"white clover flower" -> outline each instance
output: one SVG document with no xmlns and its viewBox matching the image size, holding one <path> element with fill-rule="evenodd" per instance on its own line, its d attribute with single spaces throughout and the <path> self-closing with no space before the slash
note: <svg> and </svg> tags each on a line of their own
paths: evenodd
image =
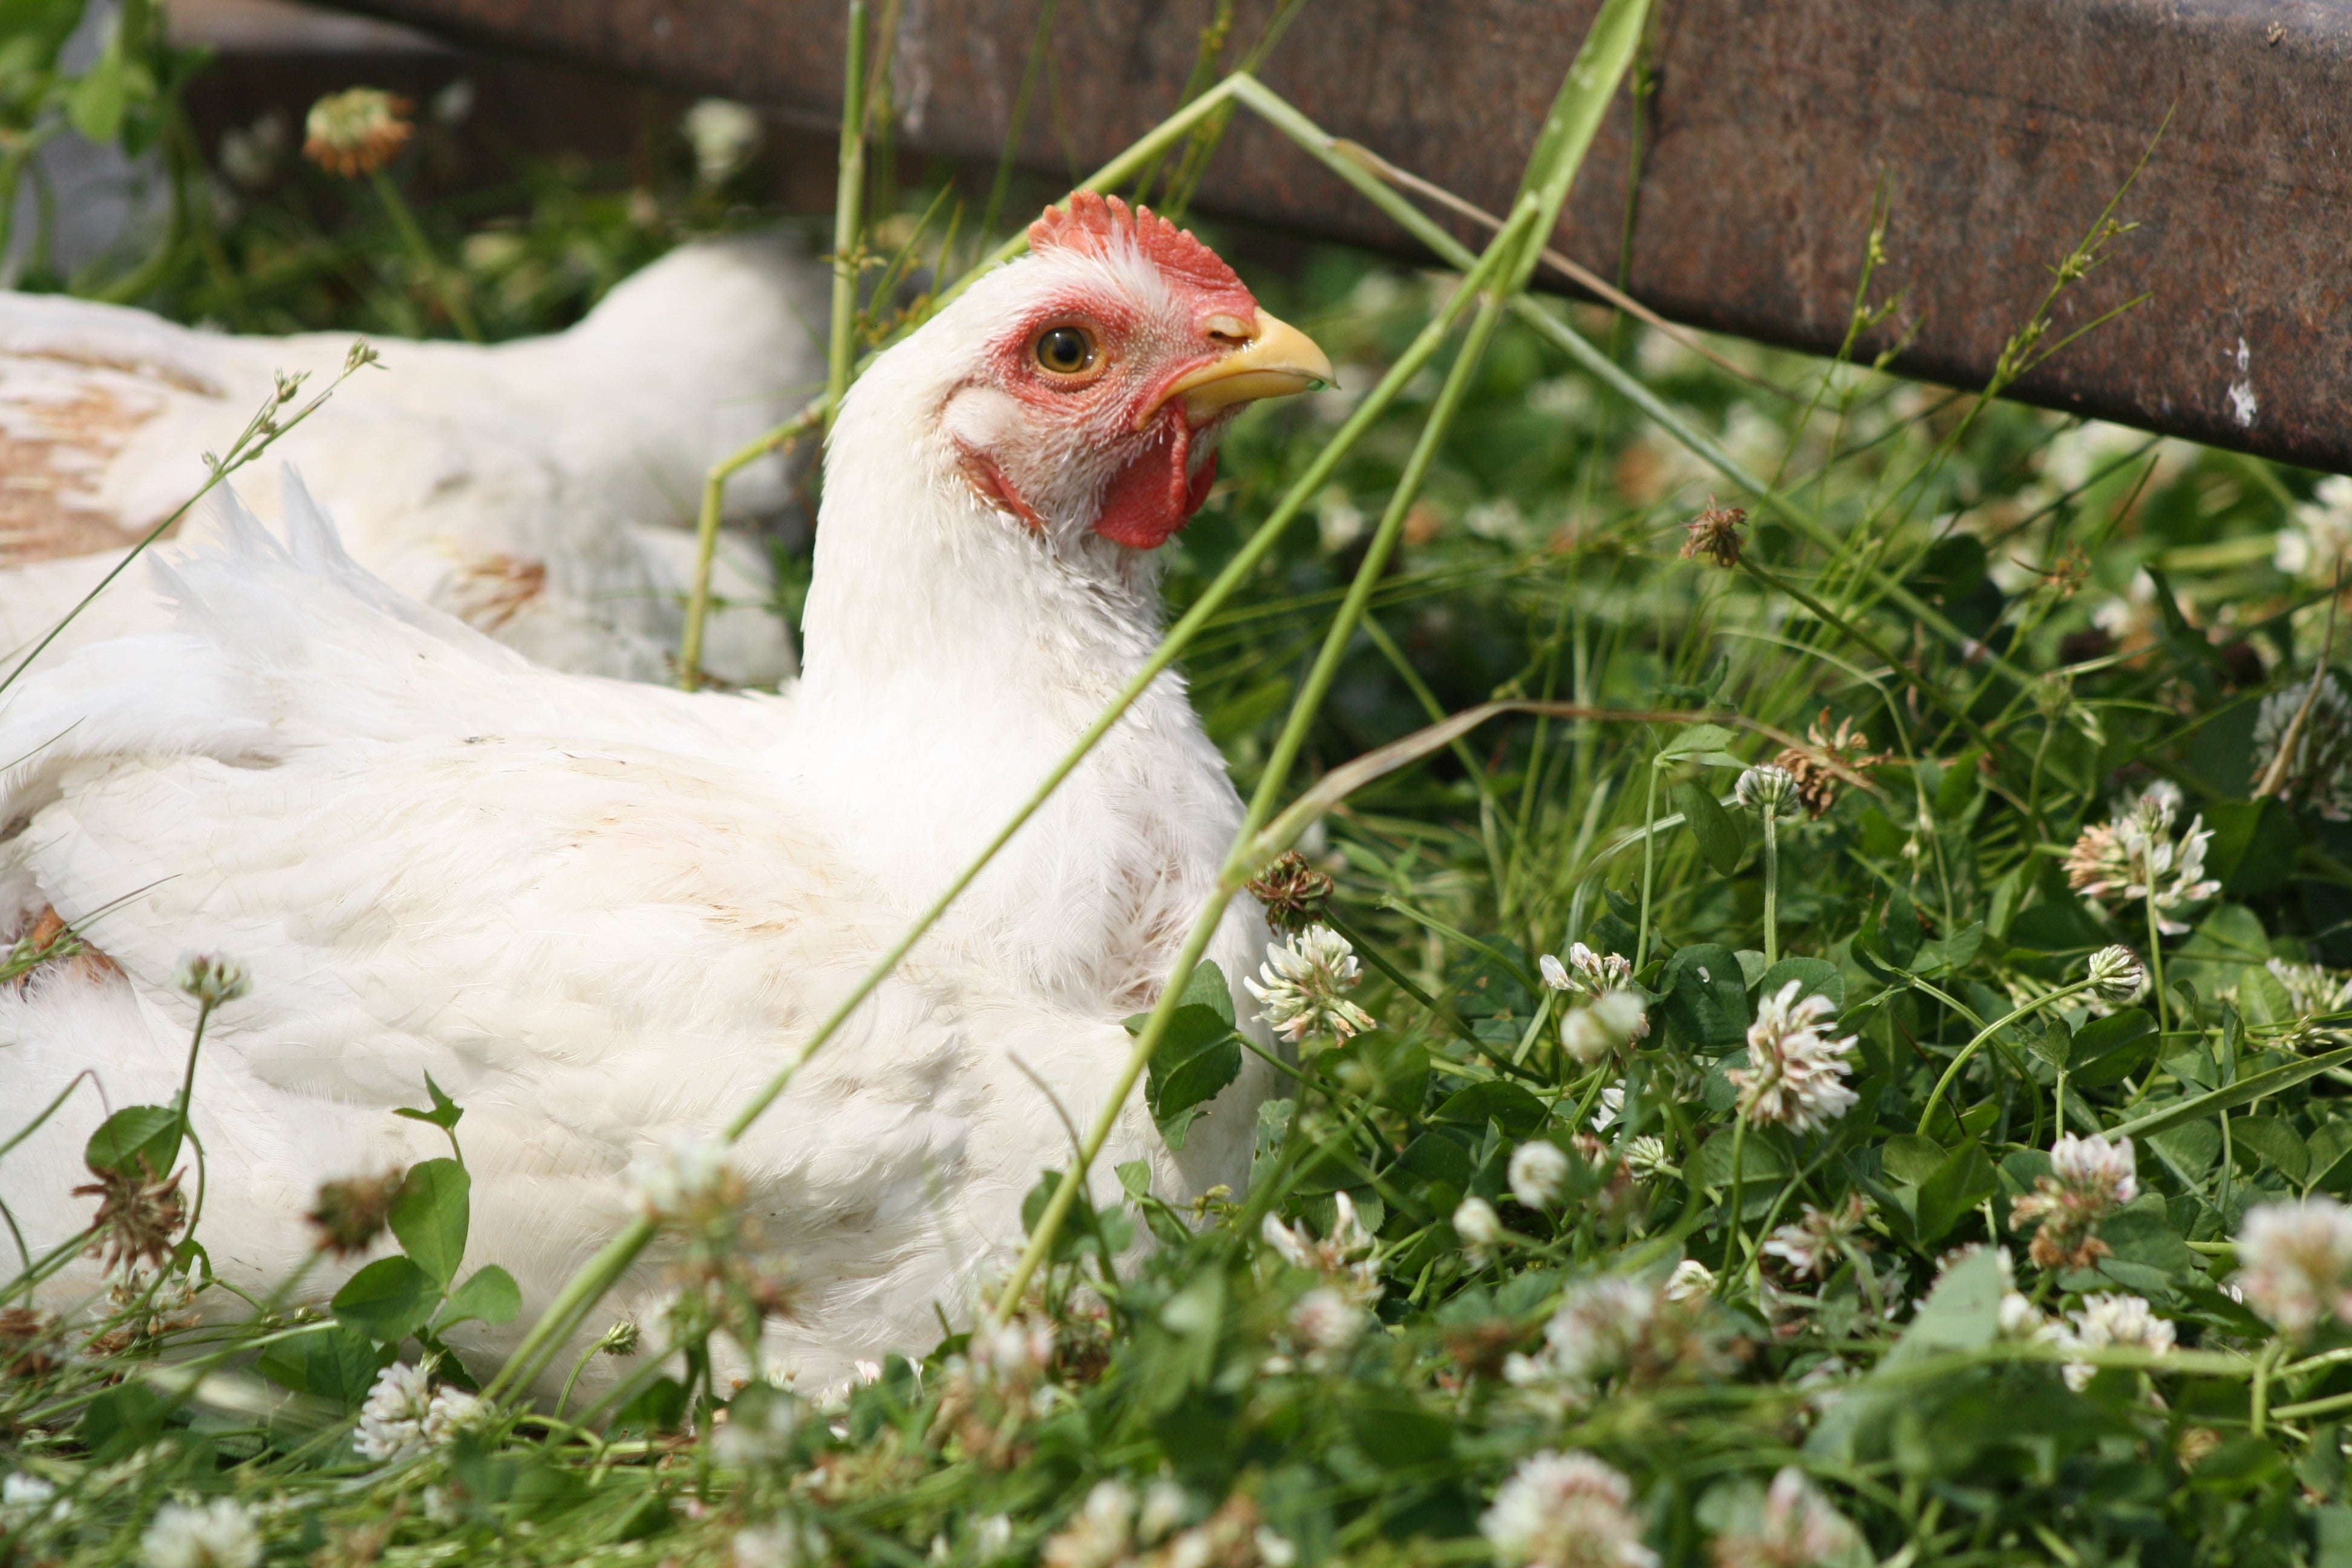
<svg viewBox="0 0 2352 1568">
<path fill-rule="evenodd" d="M 1632 984 L 1633 968 L 1632 961 L 1618 953 L 1601 953 L 1579 941 L 1570 944 L 1565 961 L 1548 953 L 1539 959 L 1538 967 L 1542 979 L 1549 989 L 1594 999 Z"/>
<path fill-rule="evenodd" d="M 2074 1329 L 2058 1333 L 2055 1340 L 2069 1352 L 2113 1347 L 2143 1348 L 2161 1356 L 2176 1348 L 2175 1324 L 2154 1314 L 2147 1300 L 2134 1295 L 2102 1293 L 2085 1298 L 2083 1310 L 2072 1314 Z M 2096 1365 L 2083 1362 L 2068 1362 L 2062 1371 L 2069 1388 L 2080 1393 L 2096 1375 Z"/>
<path fill-rule="evenodd" d="M 2024 1342 L 2039 1341 L 2053 1335 L 2053 1327 L 2035 1305 L 2024 1295 L 2013 1289 L 2004 1291 L 1997 1310 L 1998 1333 L 2002 1340 Z"/>
<path fill-rule="evenodd" d="M 2098 1223 L 2137 1197 L 2136 1155 L 2128 1136 L 2110 1141 L 2104 1135 L 2083 1136 L 2062 1134 L 2051 1150 L 2052 1174 L 2036 1178 L 2034 1191 L 2018 1197 L 2011 1205 L 2011 1225 L 2040 1224 L 2028 1253 L 2038 1268 L 2088 1268 L 2109 1251 L 2095 1235 Z"/>
<path fill-rule="evenodd" d="M 2081 1191 L 2104 1194 L 2116 1207 L 2131 1203 L 2137 1195 L 2135 1151 L 2128 1136 L 2109 1140 L 2105 1134 L 2081 1135 L 2064 1134 L 2059 1137 L 2050 1152 L 2053 1173 L 2060 1183 Z"/>
<path fill-rule="evenodd" d="M 1032 1377 L 1052 1364 L 1056 1346 L 1057 1331 L 1052 1320 L 1023 1314 L 992 1328 L 986 1328 L 975 1333 L 971 1343 L 972 1360 L 1001 1382 Z"/>
<path fill-rule="evenodd" d="M 1612 1084 L 1601 1090 L 1594 1111 L 1589 1121 L 1594 1131 L 1601 1131 L 1615 1124 L 1622 1113 L 1626 1096 L 1624 1087 Z"/>
<path fill-rule="evenodd" d="M 747 1415 L 743 1403 L 730 1405 L 727 1422 L 717 1426 L 712 1436 L 712 1451 L 720 1463 L 737 1468 L 752 1468 L 782 1458 L 788 1450 L 803 1417 L 803 1406 L 796 1397 L 771 1386 L 768 1398 L 759 1401 L 755 1411 Z"/>
<path fill-rule="evenodd" d="M 21 1470 L 0 1479 L 0 1536 L 20 1533 L 37 1523 L 46 1509 L 49 1521 L 60 1521 L 67 1518 L 68 1504 L 54 1501 L 58 1490 L 54 1484 Z"/>
<path fill-rule="evenodd" d="M 1778 1471 L 1767 1492 L 1760 1518 L 1749 1528 L 1727 1532 L 1714 1542 L 1716 1568 L 1821 1568 L 1847 1557 L 1861 1540 L 1859 1533 L 1802 1470 L 1790 1465 Z"/>
<path fill-rule="evenodd" d="M 1614 1054 L 1630 1041 L 1644 1037 L 1648 1029 L 1646 1011 L 1639 996 L 1628 990 L 1615 990 L 1603 994 L 1588 1005 L 1570 1008 L 1562 1015 L 1559 1027 L 1559 1039 L 1567 1055 L 1587 1067 Z"/>
<path fill-rule="evenodd" d="M 1310 1036 L 1328 1036 L 1341 1042 L 1376 1027 L 1373 1018 L 1343 996 L 1360 984 L 1360 966 L 1350 944 L 1330 928 L 1318 924 L 1267 946 L 1267 959 L 1256 982 L 1244 978 L 1244 986 L 1261 1004 L 1261 1015 L 1269 1026 L 1294 1045 Z"/>
<path fill-rule="evenodd" d="M 1679 1302 L 1703 1299 L 1712 1295 L 1719 1283 L 1717 1274 L 1696 1259 L 1685 1258 L 1677 1264 L 1662 1288 L 1661 1294 L 1666 1300 Z"/>
<path fill-rule="evenodd" d="M 2190 928 L 2172 913 L 2220 891 L 2219 880 L 2204 878 L 2204 858 L 2212 835 L 2198 816 L 2176 837 L 2173 827 L 2183 802 L 2178 786 L 2162 780 L 2125 802 L 2123 812 L 2107 822 L 2084 829 L 2066 856 L 2065 869 L 2070 884 L 2104 910 L 2110 902 L 2118 906 L 2117 919 L 2135 902 L 2152 901 L 2159 931 L 2181 935 Z"/>
<path fill-rule="evenodd" d="M 2091 994 L 2099 1003 L 2110 1008 L 2121 1008 L 2138 999 L 2147 986 L 2147 973 L 2131 949 L 2116 943 L 2096 951 L 2089 961 L 2087 974 Z"/>
<path fill-rule="evenodd" d="M 461 1432 L 480 1426 L 492 1413 L 492 1408 L 473 1393 L 445 1385 L 434 1392 L 423 1423 L 422 1435 L 426 1446 L 440 1447 L 450 1443 Z"/>
<path fill-rule="evenodd" d="M 2252 1208 L 2235 1244 L 2242 1271 L 2234 1279 L 2246 1304 L 2289 1334 L 2302 1335 L 2329 1318 L 2352 1325 L 2352 1210 L 2330 1197 L 2317 1196 Z"/>
<path fill-rule="evenodd" d="M 141 1537 L 142 1556 L 148 1568 L 255 1568 L 262 1557 L 263 1542 L 247 1509 L 234 1499 L 221 1498 L 201 1504 L 165 1503 Z"/>
<path fill-rule="evenodd" d="M 1452 1215 L 1452 1226 L 1464 1242 L 1472 1247 L 1484 1249 L 1495 1247 L 1503 1240 L 1504 1233 L 1499 1218 L 1491 1205 L 1482 1198 L 1473 1196 L 1463 1199 Z"/>
<path fill-rule="evenodd" d="M 1045 1542 L 1040 1557 L 1045 1568 L 1109 1568 L 1129 1553 L 1137 1503 L 1133 1491 L 1122 1481 L 1108 1479 L 1097 1483 L 1070 1521 Z"/>
<path fill-rule="evenodd" d="M 1840 1258 L 1851 1247 L 1865 1245 L 1855 1237 L 1864 1217 L 1864 1204 L 1860 1194 L 1850 1194 L 1843 1203 L 1826 1212 L 1809 1203 L 1801 1205 L 1801 1220 L 1777 1227 L 1762 1246 L 1762 1252 L 1787 1261 L 1798 1278 L 1827 1278 Z"/>
<path fill-rule="evenodd" d="M 981 1562 L 992 1562 L 1009 1554 L 1012 1537 L 1012 1525 L 1008 1515 L 1000 1513 L 982 1517 L 974 1532 L 975 1553 Z"/>
<path fill-rule="evenodd" d="M 2316 485 L 2313 499 L 2296 505 L 2289 527 L 2280 531 L 2274 542 L 2273 563 L 2283 574 L 2316 584 L 2334 582 L 2341 561 L 2352 556 L 2352 477 L 2328 476 Z"/>
<path fill-rule="evenodd" d="M 1184 1524 L 1194 1511 L 1192 1497 L 1181 1485 L 1164 1479 L 1154 1481 L 1146 1490 L 1135 1525 L 1136 1539 L 1147 1544 L 1157 1542 Z"/>
<path fill-rule="evenodd" d="M 2352 976 L 2315 964 L 2296 963 L 2273 957 L 2264 965 L 2284 989 L 2298 1019 L 2352 1011 Z"/>
<path fill-rule="evenodd" d="M 2311 696 L 2311 679 L 2274 691 L 2261 704 L 2253 733 L 2252 777 L 2266 779 L 2300 712 L 2303 716 L 2281 784 L 2281 795 L 2289 802 L 2307 805 L 2329 820 L 2352 820 L 2352 703 L 2333 671 L 2322 672 L 2317 696 Z"/>
<path fill-rule="evenodd" d="M 1339 1356 L 1352 1347 L 1370 1323 L 1370 1314 L 1339 1291 L 1327 1285 L 1307 1291 L 1292 1308 L 1287 1320 L 1292 1331 L 1313 1356 Z"/>
<path fill-rule="evenodd" d="M 433 1405 L 429 1370 L 424 1366 L 394 1362 L 379 1373 L 362 1406 L 353 1445 L 362 1457 L 379 1463 L 394 1459 L 426 1446 L 425 1425 Z"/>
<path fill-rule="evenodd" d="M 1664 1137 L 1656 1135 L 1642 1135 L 1630 1140 L 1624 1147 L 1623 1159 L 1628 1168 L 1636 1178 L 1645 1180 L 1653 1179 L 1672 1170 Z"/>
<path fill-rule="evenodd" d="M 1296 1544 L 1269 1527 L 1260 1525 L 1252 1533 L 1251 1542 L 1262 1568 L 1292 1568 L 1297 1560 L 1298 1552 Z M 1184 1568 L 1181 1564 L 1171 1563 L 1170 1568 Z"/>
<path fill-rule="evenodd" d="M 1481 1530 L 1502 1562 L 1516 1568 L 1654 1568 L 1660 1559 L 1643 1543 L 1640 1521 L 1631 1510 L 1632 1487 L 1624 1476 L 1590 1454 L 1544 1451 L 1524 1459 L 1497 1492 L 1494 1504 L 1481 1518 Z"/>
<path fill-rule="evenodd" d="M 723 1201 L 737 1182 L 726 1144 L 683 1130 L 674 1134 L 666 1152 L 639 1157 L 628 1169 L 625 1178 L 636 1193 L 649 1219 L 667 1220 L 680 1218 L 714 1201 Z"/>
<path fill-rule="evenodd" d="M 1558 1201 L 1571 1173 L 1568 1158 L 1557 1146 L 1546 1141 L 1537 1140 L 1522 1143 L 1513 1153 L 1507 1168 L 1507 1183 L 1516 1200 L 1529 1209 L 1547 1210 Z"/>
<path fill-rule="evenodd" d="M 756 112 L 742 104 L 716 98 L 705 98 L 690 107 L 681 121 L 681 128 L 694 153 L 698 181 L 707 188 L 719 185 L 748 164 L 761 144 L 763 129 Z"/>
<path fill-rule="evenodd" d="M 1832 1040 L 1822 1032 L 1835 1010 L 1829 999 L 1816 993 L 1800 997 L 1803 983 L 1791 979 L 1774 995 L 1762 1000 L 1748 1033 L 1748 1066 L 1728 1070 L 1726 1076 L 1738 1089 L 1738 1114 L 1753 1122 L 1778 1123 L 1801 1132 L 1817 1131 L 1856 1104 L 1857 1095 L 1843 1081 L 1852 1070 L 1846 1056 L 1857 1043 L 1853 1036 Z"/>
<path fill-rule="evenodd" d="M 1513 1355 L 1506 1364 L 1506 1380 L 1517 1384 L 1559 1383 L 1580 1391 L 1628 1367 L 1657 1313 L 1661 1291 L 1639 1280 L 1622 1277 L 1606 1277 L 1572 1286 L 1545 1328 L 1545 1347 L 1538 1356 Z"/>
<path fill-rule="evenodd" d="M 822 1531 L 807 1521 L 783 1516 L 763 1525 L 748 1528 L 736 1532 L 731 1544 L 735 1568 L 801 1568 L 801 1564 L 823 1562 L 827 1545 Z"/>
<path fill-rule="evenodd" d="M 220 1005 L 248 994 L 251 983 L 248 971 L 242 963 L 224 955 L 191 952 L 182 955 L 174 973 L 174 987 L 209 1008 Z"/>
<path fill-rule="evenodd" d="M 1318 1241 L 1301 1225 L 1294 1228 L 1268 1214 L 1261 1223 L 1261 1237 L 1289 1265 L 1318 1273 L 1359 1303 L 1368 1304 L 1382 1293 L 1373 1256 L 1374 1240 L 1363 1226 L 1351 1199 L 1344 1192 L 1334 1194 L 1335 1217 L 1328 1235 Z"/>
<path fill-rule="evenodd" d="M 1740 805 L 1766 816 L 1785 816 L 1794 814 L 1800 793 L 1798 778 L 1787 769 L 1772 763 L 1748 767 L 1739 776 L 1735 786 L 1735 797 Z"/>
</svg>

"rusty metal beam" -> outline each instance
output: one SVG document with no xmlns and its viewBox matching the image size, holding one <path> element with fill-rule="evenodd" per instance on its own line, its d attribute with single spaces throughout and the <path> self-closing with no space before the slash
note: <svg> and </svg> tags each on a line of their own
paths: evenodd
<svg viewBox="0 0 2352 1568">
<path fill-rule="evenodd" d="M 1886 253 L 1872 298 L 1902 301 L 1864 351 L 1902 343 L 1898 368 L 1959 386 L 1980 384 L 2064 258 L 2145 157 L 2147 165 L 2117 213 L 2136 226 L 2055 310 L 2053 340 L 2142 292 L 2149 301 L 2074 344 L 2014 389 L 2033 401 L 2324 468 L 2352 469 L 2352 422 L 2336 406 L 2351 381 L 2352 10 L 2336 0 L 1660 0 L 1628 261 L 1631 291 L 1668 317 L 1819 353 L 1844 338 L 1874 198 L 1889 203 Z M 1323 126 L 1492 208 L 1507 197 L 1541 114 L 1593 10 L 1593 0 L 1311 0 L 1263 74 Z M 546 52 L 824 120 L 839 105 L 840 0 L 342 0 L 347 5 L 482 44 Z M 1101 160 L 1173 107 L 1214 0 L 1062 0 L 1047 79 L 1020 153 L 1027 166 L 1057 176 Z M 997 154 L 1044 0 L 902 0 L 894 61 L 906 147 L 969 160 Z M 1310 161 L 1244 116 L 1202 184 L 1202 207 L 1402 249 L 1404 237 Z M 1563 225 L 1562 245 L 1589 267 L 1614 274 L 1625 228 L 1633 111 L 1623 103 L 1593 153 Z M 1250 37 L 1270 0 L 1244 0 L 1236 37 Z"/>
</svg>

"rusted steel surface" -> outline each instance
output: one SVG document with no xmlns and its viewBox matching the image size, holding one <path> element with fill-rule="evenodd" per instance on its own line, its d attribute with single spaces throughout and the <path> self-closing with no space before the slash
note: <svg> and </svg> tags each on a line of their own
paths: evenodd
<svg viewBox="0 0 2352 1568">
<path fill-rule="evenodd" d="M 1672 318 L 1811 350 L 1833 351 L 1845 334 L 1875 196 L 1888 201 L 1885 255 L 1871 297 L 1902 301 L 1864 350 L 1904 342 L 1899 368 L 1943 383 L 1981 384 L 2068 254 L 2146 155 L 2147 166 L 2117 213 L 2137 225 L 2056 307 L 2052 340 L 2138 293 L 2149 302 L 2072 345 L 2015 390 L 2036 401 L 2322 468 L 2352 469 L 2352 423 L 2339 408 L 2352 375 L 2347 236 L 2352 236 L 2352 5 L 2307 0 L 1660 0 L 1630 253 L 1630 291 Z M 1311 0 L 1263 74 L 1318 123 L 1490 208 L 1502 204 L 1593 7 L 1593 0 Z M 819 122 L 839 104 L 840 0 L 346 0 L 355 7 L 478 42 L 539 50 L 793 111 Z M 1062 175 L 1111 154 L 1173 107 L 1215 0 L 1062 0 L 1045 81 L 1021 151 L 1030 167 Z M 904 146 L 981 160 L 1000 149 L 1044 0 L 903 0 L 893 46 Z M 1244 114 L 1202 185 L 1201 205 L 1295 227 L 1402 247 L 1408 243 L 1357 196 Z M 1563 247 L 1595 270 L 1614 274 L 1624 231 L 1633 110 L 1623 102 L 1593 153 L 1563 225 Z M 1267 0 L 1244 0 L 1236 38 L 1251 37 Z"/>
</svg>

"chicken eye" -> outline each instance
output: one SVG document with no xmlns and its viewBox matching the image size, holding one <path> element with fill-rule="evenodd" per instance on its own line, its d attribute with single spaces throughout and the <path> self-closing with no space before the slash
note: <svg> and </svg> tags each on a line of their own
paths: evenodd
<svg viewBox="0 0 2352 1568">
<path fill-rule="evenodd" d="M 1053 374 L 1066 376 L 1083 374 L 1093 367 L 1097 358 L 1097 349 L 1093 335 L 1081 327 L 1065 325 L 1049 329 L 1039 336 L 1034 350 L 1038 365 Z"/>
</svg>

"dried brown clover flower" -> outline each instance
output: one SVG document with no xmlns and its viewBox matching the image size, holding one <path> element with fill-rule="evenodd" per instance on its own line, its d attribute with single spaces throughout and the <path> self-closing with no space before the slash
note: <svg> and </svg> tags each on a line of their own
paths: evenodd
<svg viewBox="0 0 2352 1568">
<path fill-rule="evenodd" d="M 1773 762 L 1796 780 L 1799 802 L 1810 818 L 1819 820 L 1832 808 L 1846 782 L 1841 768 L 1848 774 L 1885 761 L 1885 754 L 1868 752 L 1866 735 L 1855 728 L 1850 719 L 1841 720 L 1834 731 L 1828 731 L 1829 713 L 1825 709 L 1807 732 L 1808 748 L 1784 748 Z"/>
<path fill-rule="evenodd" d="M 1304 855 L 1294 849 L 1286 851 L 1245 887 L 1264 905 L 1269 923 L 1285 933 L 1293 933 L 1318 921 L 1334 886 L 1331 877 L 1316 868 Z"/>
<path fill-rule="evenodd" d="M 386 1227 L 392 1207 L 401 1189 L 404 1173 L 395 1169 L 377 1177 L 355 1177 L 322 1184 L 318 1192 L 314 1208 L 305 1215 L 319 1232 L 318 1248 L 343 1257 L 363 1252 Z"/>
<path fill-rule="evenodd" d="M 142 1158 L 136 1172 L 119 1169 L 91 1170 L 97 1181 L 73 1189 L 74 1196 L 97 1195 L 101 1201 L 93 1223 L 92 1253 L 103 1252 L 110 1268 L 119 1268 L 131 1260 L 142 1259 L 159 1267 L 173 1254 L 175 1237 L 187 1220 L 186 1200 L 178 1189 L 183 1172 L 176 1171 L 167 1178 L 157 1178 Z"/>
<path fill-rule="evenodd" d="M 53 1324 L 46 1315 L 31 1308 L 16 1307 L 0 1310 L 0 1377 L 39 1377 L 55 1369 L 58 1361 L 44 1348 Z"/>
<path fill-rule="evenodd" d="M 1678 555 L 1684 560 L 1705 558 L 1726 569 L 1736 567 L 1740 560 L 1742 541 L 1739 531 L 1746 523 L 1748 515 L 1744 508 L 1721 508 L 1711 495 L 1708 506 L 1687 525 L 1687 535 Z"/>
</svg>

